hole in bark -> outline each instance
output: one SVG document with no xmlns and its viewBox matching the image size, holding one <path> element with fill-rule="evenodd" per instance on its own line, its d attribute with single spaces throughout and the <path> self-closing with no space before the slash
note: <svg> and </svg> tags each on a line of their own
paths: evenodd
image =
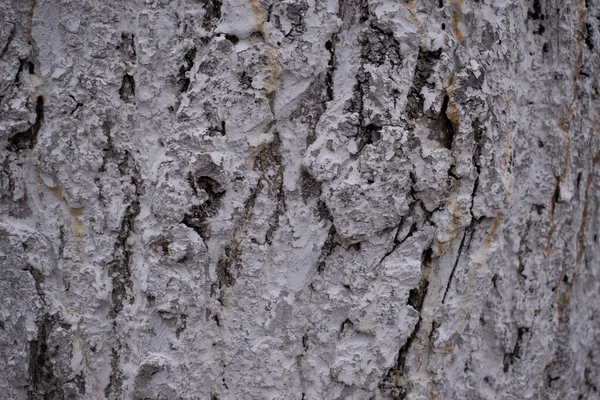
<svg viewBox="0 0 600 400">
<path fill-rule="evenodd" d="M 134 77 L 128 74 L 125 74 L 122 79 L 122 84 L 119 92 L 121 100 L 127 103 L 133 103 L 135 100 L 135 82 Z"/>
<path fill-rule="evenodd" d="M 239 42 L 239 38 L 235 35 L 227 34 L 225 34 L 225 38 L 230 41 L 233 45 L 235 45 Z"/>
</svg>

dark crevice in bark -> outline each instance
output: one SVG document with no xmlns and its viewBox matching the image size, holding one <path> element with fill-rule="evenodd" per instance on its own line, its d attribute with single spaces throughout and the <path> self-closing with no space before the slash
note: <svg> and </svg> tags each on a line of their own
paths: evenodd
<svg viewBox="0 0 600 400">
<path fill-rule="evenodd" d="M 429 139 L 435 140 L 449 150 L 452 150 L 452 146 L 456 135 L 456 131 L 454 125 L 448 116 L 449 97 L 446 95 L 443 100 L 439 115 L 432 117 L 429 115 L 425 121 L 430 130 Z"/>
<path fill-rule="evenodd" d="M 13 24 L 8 37 L 5 45 L 0 53 L 0 58 L 1 58 L 5 55 L 9 48 L 15 36 L 16 32 L 16 26 Z"/>
<path fill-rule="evenodd" d="M 384 262 L 386 258 L 392 254 L 395 251 L 418 230 L 417 222 L 413 222 L 410 227 L 409 230 L 404 237 L 400 239 L 399 235 L 403 229 L 406 217 L 403 217 L 400 223 L 397 227 L 396 233 L 394 237 L 393 244 L 392 248 L 386 252 L 377 265 L 380 265 Z M 417 202 L 413 201 L 411 204 L 407 215 L 411 215 L 413 213 L 414 207 Z"/>
<path fill-rule="evenodd" d="M 338 334 L 338 338 L 341 338 L 343 333 L 347 331 L 355 329 L 354 328 L 354 324 L 350 319 L 346 318 L 342 323 Z"/>
<path fill-rule="evenodd" d="M 328 101 L 332 101 L 334 97 L 334 83 L 333 76 L 335 69 L 335 64 L 336 60 L 335 55 L 335 44 L 337 41 L 337 34 L 333 34 L 330 40 L 325 43 L 326 50 L 330 53 L 330 57 L 328 61 L 328 67 L 326 73 L 326 80 L 325 78 L 326 86 L 326 93 Z"/>
<path fill-rule="evenodd" d="M 210 31 L 214 29 L 218 23 L 221 18 L 221 14 L 222 0 L 201 0 L 205 7 L 205 12 L 202 25 L 205 30 Z"/>
<path fill-rule="evenodd" d="M 306 169 L 302 168 L 300 172 L 299 180 L 299 184 L 301 192 L 301 196 L 305 204 L 312 198 L 319 199 L 321 195 L 322 191 L 322 184 L 315 179 Z"/>
<path fill-rule="evenodd" d="M 465 245 L 465 239 L 467 235 L 467 232 L 468 228 L 464 230 L 462 239 L 458 249 L 458 253 L 454 264 L 450 274 L 448 280 L 444 293 L 442 300 L 442 304 L 445 304 L 445 301 L 450 287 L 454 276 L 455 271 L 459 263 L 462 254 L 464 243 Z"/>
<path fill-rule="evenodd" d="M 590 51 L 594 51 L 594 32 L 593 27 L 590 23 L 586 23 L 585 26 L 584 40 L 586 45 Z"/>
<path fill-rule="evenodd" d="M 135 81 L 133 75 L 125 74 L 122 79 L 122 83 L 119 92 L 120 97 L 123 102 L 128 103 L 135 103 Z"/>
<path fill-rule="evenodd" d="M 112 348 L 111 352 L 110 361 L 111 371 L 109 379 L 109 382 L 104 391 L 104 394 L 107 399 L 122 399 L 123 389 L 123 372 L 120 367 L 120 357 L 119 352 L 121 348 L 120 344 L 118 349 Z"/>
<path fill-rule="evenodd" d="M 407 97 L 406 109 L 405 109 L 407 116 L 411 119 L 419 119 L 423 114 L 423 108 L 424 100 L 421 95 L 421 91 L 424 86 L 431 87 L 431 85 L 427 82 L 433 71 L 434 67 L 441 55 L 441 49 L 434 51 L 427 51 L 420 47 L 413 77 L 413 81 Z M 445 115 L 445 113 L 440 113 L 441 115 Z"/>
<path fill-rule="evenodd" d="M 184 217 L 182 223 L 195 231 L 203 240 L 207 240 L 211 235 L 210 227 L 208 219 L 218 213 L 221 206 L 222 200 L 226 193 L 220 183 L 208 176 L 201 176 L 196 179 L 190 171 L 187 178 L 187 180 L 197 197 L 200 190 L 204 191 L 208 197 L 206 201 L 199 205 L 193 206 L 190 210 Z"/>
<path fill-rule="evenodd" d="M 275 233 L 279 226 L 280 218 L 286 212 L 285 194 L 283 184 L 283 178 L 284 168 L 281 153 L 281 142 L 278 134 L 274 131 L 274 137 L 271 143 L 261 151 L 255 160 L 255 168 L 262 173 L 263 183 L 267 184 L 269 197 L 277 201 L 275 212 L 269 217 L 269 227 L 266 233 L 266 242 L 271 246 L 274 233 Z"/>
<path fill-rule="evenodd" d="M 35 102 L 35 108 L 36 118 L 34 124 L 25 131 L 14 135 L 8 139 L 8 145 L 6 149 L 13 152 L 19 152 L 28 149 L 30 150 L 34 148 L 37 142 L 39 132 L 41 128 L 44 117 L 44 99 L 42 96 L 38 96 Z"/>
<path fill-rule="evenodd" d="M 112 279 L 112 309 L 109 315 L 114 319 L 123 308 L 123 303 L 128 297 L 128 292 L 132 290 L 131 270 L 131 266 L 133 254 L 129 238 L 133 231 L 135 220 L 140 212 L 140 204 L 139 197 L 142 193 L 142 186 L 140 173 L 134 159 L 128 151 L 118 152 L 112 147 L 107 153 L 114 155 L 112 157 L 117 157 L 118 167 L 122 176 L 129 176 L 131 179 L 131 183 L 135 188 L 133 198 L 125 210 L 123 217 L 114 247 L 114 258 L 108 265 L 108 272 Z M 130 298 L 130 304 L 134 299 Z"/>
<path fill-rule="evenodd" d="M 239 44 L 239 37 L 235 35 L 231 34 L 224 34 L 224 37 L 234 45 L 236 45 L 238 42 Z"/>
<path fill-rule="evenodd" d="M 525 333 L 529 332 L 529 328 L 521 327 L 517 331 L 517 338 L 513 350 L 509 353 L 504 353 L 503 368 L 503 372 L 506 373 L 509 371 L 510 366 L 514 364 L 515 360 L 520 359 L 522 355 L 522 345 L 523 337 Z"/>
<path fill-rule="evenodd" d="M 362 61 L 356 76 L 356 82 L 353 89 L 353 97 L 348 101 L 344 110 L 346 112 L 357 114 L 358 120 L 356 127 L 356 133 L 355 135 L 358 140 L 357 146 L 358 148 L 358 152 L 360 152 L 364 146 L 369 142 L 371 136 L 371 132 L 382 128 L 373 126 L 368 131 L 365 125 L 365 117 L 364 102 L 365 92 L 368 88 L 371 77 L 370 73 L 365 71 Z"/>
<path fill-rule="evenodd" d="M 302 100 L 296 110 L 290 114 L 290 120 L 299 122 L 306 125 L 308 129 L 308 133 L 306 139 L 306 145 L 307 147 L 316 140 L 316 127 L 321 117 L 326 111 L 328 102 L 331 100 L 328 93 L 330 89 L 328 85 L 333 83 L 328 82 L 328 71 L 324 74 L 319 74 L 302 95 Z"/>
<path fill-rule="evenodd" d="M 46 303 L 43 287 L 42 286 L 44 282 L 44 277 L 41 271 L 35 268 L 28 263 L 23 269 L 23 270 L 28 272 L 32 277 L 35 283 L 35 287 L 38 295 L 43 303 Z"/>
<path fill-rule="evenodd" d="M 524 273 L 526 260 L 525 262 L 524 258 L 530 256 L 531 250 L 527 244 L 527 240 L 532 224 L 530 219 L 525 225 L 525 232 L 521 235 L 521 239 L 519 244 L 519 248 L 517 252 L 517 255 L 519 262 L 518 272 L 521 277 L 525 279 L 528 279 L 527 275 Z"/>
<path fill-rule="evenodd" d="M 77 101 L 75 97 L 73 95 L 69 94 L 68 95 L 76 104 L 75 108 L 71 111 L 70 115 L 73 115 L 79 108 L 83 106 L 83 103 L 79 101 Z"/>
<path fill-rule="evenodd" d="M 320 275 L 324 272 L 327 258 L 331 255 L 333 251 L 338 244 L 336 240 L 336 235 L 337 233 L 334 225 L 331 224 L 327 237 L 321 249 L 321 252 L 318 259 L 317 264 L 317 271 Z"/>
<path fill-rule="evenodd" d="M 57 349 L 50 345 L 50 336 L 55 327 L 58 322 L 54 316 L 44 315 L 42 319 L 37 322 L 38 333 L 36 339 L 29 342 L 29 362 L 28 369 L 29 385 L 27 393 L 28 399 L 33 400 L 63 399 L 65 395 L 62 388 L 63 384 L 55 374 L 53 360 Z M 71 329 L 67 324 L 60 324 L 62 328 Z"/>
<path fill-rule="evenodd" d="M 527 12 L 527 19 L 534 20 L 544 20 L 545 18 L 544 14 L 542 13 L 542 9 L 541 5 L 540 0 L 534 0 L 533 3 L 533 9 L 529 9 Z"/>
<path fill-rule="evenodd" d="M 308 335 L 306 332 L 302 337 L 302 345 L 304 352 L 307 352 L 309 349 L 309 340 Z"/>
<path fill-rule="evenodd" d="M 422 323 L 422 317 L 421 313 L 429 285 L 429 276 L 431 269 L 433 250 L 429 248 L 422 253 L 422 273 L 421 280 L 418 287 L 413 289 L 409 293 L 408 304 L 412 306 L 415 310 L 419 312 L 419 318 L 413 330 L 402 347 L 400 349 L 394 366 L 388 372 L 384 380 L 380 385 L 381 389 L 385 390 L 393 399 L 402 399 L 407 396 L 409 388 L 403 386 L 399 378 L 403 377 L 407 369 L 406 363 L 409 352 L 413 343 L 417 337 Z"/>
<path fill-rule="evenodd" d="M 13 82 L 17 87 L 20 86 L 20 80 L 22 71 L 26 68 L 27 68 L 28 73 L 31 75 L 35 74 L 35 65 L 32 61 L 24 59 L 19 59 L 19 66 Z"/>
<path fill-rule="evenodd" d="M 394 67 L 401 66 L 403 59 L 400 49 L 400 44 L 396 39 L 393 32 L 382 29 L 373 22 L 369 25 L 370 29 L 370 33 L 364 36 L 361 41 L 361 59 L 368 63 L 378 67 L 384 64 L 386 60 Z"/>
<path fill-rule="evenodd" d="M 195 46 L 187 51 L 184 57 L 184 63 L 180 66 L 179 70 L 177 83 L 179 87 L 179 92 L 183 93 L 188 91 L 190 83 L 190 72 L 193 67 L 197 50 Z"/>
<path fill-rule="evenodd" d="M 135 33 L 122 32 L 121 37 L 121 42 L 119 46 L 117 46 L 117 50 L 120 50 L 125 57 L 134 63 L 137 55 L 135 47 Z"/>
<path fill-rule="evenodd" d="M 278 134 L 274 132 L 274 139 L 255 157 L 254 167 L 261 175 L 256 186 L 252 190 L 244 205 L 244 211 L 233 233 L 230 243 L 225 247 L 224 252 L 217 263 L 217 279 L 216 286 L 221 289 L 223 286 L 232 287 L 236 281 L 237 270 L 241 268 L 241 256 L 240 241 L 250 217 L 257 197 L 264 185 L 267 185 L 269 196 L 277 199 L 276 209 L 270 221 L 270 226 L 266 240 L 270 241 L 279 223 L 279 218 L 285 211 L 285 202 L 283 184 L 283 165 L 281 155 L 281 144 Z M 218 299 L 222 301 L 222 296 Z"/>
</svg>

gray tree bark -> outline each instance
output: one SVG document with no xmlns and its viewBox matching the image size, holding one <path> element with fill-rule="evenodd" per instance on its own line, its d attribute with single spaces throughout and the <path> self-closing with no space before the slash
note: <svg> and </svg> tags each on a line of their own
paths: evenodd
<svg viewBox="0 0 600 400">
<path fill-rule="evenodd" d="M 0 208 L 0 399 L 600 399 L 600 249 L 598 245 L 600 192 L 599 39 L 600 4 L 593 0 L 105 0 L 0 0 Z"/>
</svg>

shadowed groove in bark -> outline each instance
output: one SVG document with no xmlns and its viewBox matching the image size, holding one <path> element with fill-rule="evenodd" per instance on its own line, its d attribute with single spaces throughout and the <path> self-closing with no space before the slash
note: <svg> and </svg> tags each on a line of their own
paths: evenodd
<svg viewBox="0 0 600 400">
<path fill-rule="evenodd" d="M 135 103 L 135 81 L 133 76 L 128 74 L 124 74 L 122 79 L 122 83 L 119 90 L 119 94 L 122 101 L 126 103 Z"/>
<path fill-rule="evenodd" d="M 132 289 L 131 268 L 133 253 L 129 239 L 133 232 L 135 221 L 141 211 L 139 197 L 142 193 L 142 186 L 140 174 L 137 166 L 131 154 L 127 151 L 118 151 L 111 147 L 108 152 L 112 156 L 117 158 L 118 167 L 122 176 L 129 176 L 132 184 L 136 189 L 129 205 L 126 207 L 114 247 L 114 258 L 108 265 L 108 269 L 109 273 L 112 278 L 112 309 L 110 313 L 111 318 L 116 318 L 116 316 L 123 308 L 123 303 L 129 296 L 129 294 Z M 128 299 L 132 303 L 134 299 L 132 297 Z"/>
<path fill-rule="evenodd" d="M 28 371 L 29 379 L 29 386 L 27 392 L 28 399 L 32 400 L 63 399 L 65 395 L 59 378 L 55 373 L 53 362 L 55 355 L 55 348 L 49 347 L 50 336 L 52 332 L 57 324 L 56 318 L 47 314 L 36 323 L 38 331 L 37 338 L 29 342 L 29 367 Z M 63 328 L 71 329 L 65 323 Z"/>
<path fill-rule="evenodd" d="M 449 277 L 448 282 L 444 291 L 444 294 L 442 300 L 442 304 L 445 304 L 445 301 L 449 290 L 452 283 L 453 277 L 462 255 L 463 247 L 465 243 L 465 237 L 466 239 L 468 229 L 465 229 L 458 249 L 457 256 Z"/>
<path fill-rule="evenodd" d="M 406 397 L 410 388 L 403 386 L 401 379 L 405 374 L 407 370 L 407 358 L 412 345 L 418 334 L 421 327 L 422 319 L 421 313 L 429 285 L 429 277 L 431 269 L 433 250 L 429 248 L 422 253 L 422 263 L 421 280 L 418 287 L 410 290 L 407 304 L 413 307 L 419 314 L 419 318 L 415 326 L 398 353 L 395 364 L 388 372 L 382 383 L 380 384 L 380 388 L 388 393 L 393 399 L 402 399 Z"/>
<path fill-rule="evenodd" d="M 221 184 L 214 179 L 208 176 L 202 176 L 195 178 L 193 174 L 189 171 L 187 179 L 196 196 L 198 196 L 198 190 L 203 190 L 209 198 L 201 204 L 193 207 L 185 215 L 182 223 L 191 228 L 201 237 L 206 240 L 211 236 L 210 225 L 208 219 L 217 214 L 220 208 L 222 200 L 226 193 Z"/>
<path fill-rule="evenodd" d="M 193 47 L 187 51 L 184 57 L 184 63 L 180 66 L 179 70 L 177 83 L 179 87 L 179 91 L 182 93 L 187 92 L 190 84 L 190 74 L 193 67 L 196 54 L 197 50 L 196 47 Z"/>
<path fill-rule="evenodd" d="M 9 144 L 6 148 L 10 151 L 17 152 L 28 149 L 30 150 L 34 148 L 37 142 L 38 135 L 44 119 L 44 99 L 42 96 L 38 96 L 35 102 L 35 108 L 36 118 L 34 124 L 25 131 L 14 135 L 8 139 Z"/>
</svg>

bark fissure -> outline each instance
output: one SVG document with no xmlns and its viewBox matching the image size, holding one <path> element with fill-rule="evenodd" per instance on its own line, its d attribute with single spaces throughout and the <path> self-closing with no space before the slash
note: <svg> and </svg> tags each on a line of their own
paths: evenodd
<svg viewBox="0 0 600 400">
<path fill-rule="evenodd" d="M 37 142 L 39 132 L 41 128 L 44 118 L 44 100 L 43 96 L 38 96 L 35 101 L 34 105 L 36 116 L 35 122 L 25 131 L 14 135 L 8 139 L 8 143 L 7 150 L 14 152 L 19 152 L 27 149 L 32 150 L 35 146 Z"/>
<path fill-rule="evenodd" d="M 29 342 L 29 367 L 28 371 L 29 383 L 27 394 L 29 400 L 42 400 L 58 398 L 64 398 L 62 383 L 56 373 L 54 366 L 55 349 L 50 347 L 49 338 L 57 323 L 55 317 L 50 315 L 46 314 L 36 323 L 38 332 L 36 339 Z"/>
<path fill-rule="evenodd" d="M 431 269 L 433 250 L 429 248 L 422 253 L 422 265 L 421 280 L 418 287 L 411 290 L 409 294 L 408 305 L 412 306 L 415 310 L 419 312 L 419 318 L 412 331 L 399 351 L 394 365 L 388 372 L 383 383 L 383 388 L 389 385 L 397 390 L 389 393 L 395 398 L 402 399 L 407 395 L 408 388 L 404 386 L 400 379 L 404 376 L 408 368 L 406 364 L 408 355 L 413 343 L 417 337 L 419 333 L 423 319 L 421 314 L 427 292 L 429 285 L 429 276 Z"/>
<path fill-rule="evenodd" d="M 445 304 L 445 301 L 449 290 L 453 280 L 454 274 L 457 268 L 462 255 L 463 249 L 463 247 L 465 243 L 465 239 L 467 235 L 468 228 L 464 230 L 462 238 L 458 249 L 457 256 L 450 274 L 448 280 L 447 284 L 445 288 L 444 293 L 442 300 L 442 304 Z"/>
</svg>

